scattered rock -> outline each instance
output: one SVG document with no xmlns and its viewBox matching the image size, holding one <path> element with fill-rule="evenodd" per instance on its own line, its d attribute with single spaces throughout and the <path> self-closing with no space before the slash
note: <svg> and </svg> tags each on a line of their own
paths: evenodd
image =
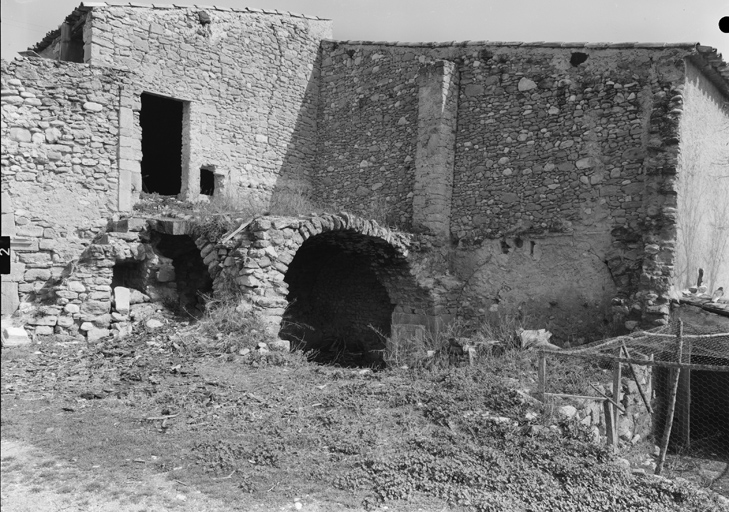
<svg viewBox="0 0 729 512">
<path fill-rule="evenodd" d="M 283 351 L 289 352 L 291 350 L 290 341 L 288 340 L 276 340 L 269 343 L 268 345 L 272 350 Z"/>
<path fill-rule="evenodd" d="M 156 329 L 161 327 L 165 324 L 159 320 L 153 318 L 146 321 L 145 326 L 149 329 Z"/>
<path fill-rule="evenodd" d="M 563 405 L 565 406 L 560 406 L 557 410 L 559 414 L 563 417 L 567 419 L 571 419 L 577 415 L 577 410 L 574 406 L 568 405 Z"/>
<path fill-rule="evenodd" d="M 96 341 L 100 339 L 110 335 L 111 331 L 108 329 L 93 327 L 87 331 L 87 341 L 91 342 Z"/>
<path fill-rule="evenodd" d="M 31 343 L 31 340 L 23 327 L 18 326 L 6 325 L 6 321 L 3 321 L 2 330 L 2 345 L 6 347 L 27 345 Z"/>
<path fill-rule="evenodd" d="M 118 313 L 123 315 L 127 315 L 130 310 L 130 298 L 131 294 L 129 288 L 118 286 L 114 288 L 114 292 L 115 308 Z"/>
</svg>

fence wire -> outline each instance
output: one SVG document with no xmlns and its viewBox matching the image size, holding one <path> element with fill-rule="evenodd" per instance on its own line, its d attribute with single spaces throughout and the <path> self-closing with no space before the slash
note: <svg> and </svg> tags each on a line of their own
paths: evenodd
<svg viewBox="0 0 729 512">
<path fill-rule="evenodd" d="M 710 326 L 687 323 L 675 319 L 666 326 L 588 344 L 571 350 L 544 351 L 540 381 L 540 391 L 544 399 L 570 396 L 562 389 L 556 389 L 554 383 L 562 382 L 556 375 L 550 376 L 550 369 L 559 371 L 559 361 L 577 357 L 588 363 L 581 390 L 590 389 L 592 398 L 603 406 L 591 405 L 592 420 L 585 420 L 585 424 L 592 423 L 597 431 L 616 447 L 649 438 L 660 449 L 662 459 L 667 452 L 690 454 L 729 461 L 729 334 Z M 602 368 L 602 374 L 595 374 L 595 367 Z M 660 459 L 656 471 L 660 472 L 662 463 Z"/>
</svg>

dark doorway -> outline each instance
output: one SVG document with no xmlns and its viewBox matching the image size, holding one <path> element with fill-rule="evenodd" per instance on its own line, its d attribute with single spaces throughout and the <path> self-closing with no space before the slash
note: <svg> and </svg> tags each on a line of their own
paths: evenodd
<svg viewBox="0 0 729 512">
<path fill-rule="evenodd" d="M 143 190 L 148 193 L 157 193 L 161 195 L 176 195 L 180 193 L 182 181 L 182 136 L 183 102 L 143 92 L 141 96 L 141 105 L 140 122 L 142 130 L 142 159 L 141 166 L 143 181 Z"/>
</svg>

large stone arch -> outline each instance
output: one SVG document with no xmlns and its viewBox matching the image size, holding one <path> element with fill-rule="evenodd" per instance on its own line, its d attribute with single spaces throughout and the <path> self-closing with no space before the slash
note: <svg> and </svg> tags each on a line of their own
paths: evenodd
<svg viewBox="0 0 729 512">
<path fill-rule="evenodd" d="M 215 281 L 216 294 L 234 282 L 244 298 L 269 323 L 271 331 L 287 337 L 303 341 L 307 348 L 327 348 L 335 343 L 347 350 L 374 351 L 385 347 L 383 336 L 391 335 L 394 325 L 427 325 L 437 311 L 432 289 L 424 285 L 413 268 L 411 252 L 412 235 L 396 232 L 380 226 L 374 221 L 343 213 L 298 218 L 261 217 L 243 225 L 222 241 L 227 248 L 221 271 Z"/>
</svg>

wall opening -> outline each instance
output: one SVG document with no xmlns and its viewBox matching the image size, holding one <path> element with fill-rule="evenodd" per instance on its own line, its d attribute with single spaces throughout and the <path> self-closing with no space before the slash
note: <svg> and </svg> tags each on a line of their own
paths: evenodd
<svg viewBox="0 0 729 512">
<path fill-rule="evenodd" d="M 67 62 L 84 63 L 84 45 L 83 34 L 85 18 L 83 18 L 73 25 L 66 23 L 62 24 L 60 28 L 61 32 L 61 41 L 59 59 Z"/>
<path fill-rule="evenodd" d="M 176 195 L 181 192 L 182 184 L 182 138 L 183 116 L 183 101 L 176 100 L 148 93 L 141 93 L 141 103 L 140 122 L 142 130 L 142 158 L 141 165 L 143 184 L 143 190 L 148 193 L 157 193 L 161 195 Z"/>
<path fill-rule="evenodd" d="M 291 340 L 294 346 L 307 352 L 312 360 L 323 363 L 334 363 L 345 366 L 371 366 L 381 362 L 386 337 L 390 336 L 392 316 L 395 306 L 387 288 L 388 273 L 397 274 L 395 250 L 383 240 L 349 231 L 325 232 L 309 238 L 297 252 L 287 271 L 284 281 L 289 285 L 288 307 L 283 317 L 280 338 Z"/>
<path fill-rule="evenodd" d="M 198 319 L 204 312 L 206 300 L 212 293 L 212 287 L 213 281 L 196 245 L 189 235 L 171 235 L 154 232 L 152 239 L 152 243 L 155 249 L 161 256 L 170 260 L 174 272 L 167 272 L 163 282 L 167 282 L 167 288 L 175 290 L 175 294 L 168 294 L 166 301 L 168 306 L 181 314 Z M 160 281 L 160 272 L 156 280 Z"/>
<path fill-rule="evenodd" d="M 204 167 L 200 168 L 200 193 L 209 196 L 213 196 L 215 191 L 215 175 L 212 169 Z"/>
<path fill-rule="evenodd" d="M 189 235 L 170 235 L 152 231 L 145 249 L 146 258 L 140 261 L 133 259 L 117 261 L 113 267 L 112 288 L 119 286 L 137 290 L 145 294 L 154 302 L 160 303 L 170 310 L 188 319 L 200 318 L 204 312 L 207 298 L 212 294 L 212 279 L 198 249 Z"/>
<path fill-rule="evenodd" d="M 120 286 L 144 292 L 146 286 L 147 272 L 144 261 L 131 260 L 117 261 L 113 268 L 112 289 L 118 286 Z"/>
<path fill-rule="evenodd" d="M 588 55 L 586 53 L 580 52 L 572 52 L 570 60 L 570 64 L 574 67 L 576 67 L 583 63 L 588 59 Z"/>
</svg>

